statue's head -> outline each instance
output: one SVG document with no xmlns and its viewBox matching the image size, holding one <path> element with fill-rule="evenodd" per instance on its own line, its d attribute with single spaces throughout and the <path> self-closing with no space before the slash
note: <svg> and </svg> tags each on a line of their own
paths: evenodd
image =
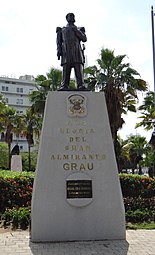
<svg viewBox="0 0 155 255">
<path fill-rule="evenodd" d="M 72 13 L 68 13 L 66 16 L 66 20 L 67 20 L 69 24 L 70 22 L 73 23 L 75 22 L 75 15 Z"/>
</svg>

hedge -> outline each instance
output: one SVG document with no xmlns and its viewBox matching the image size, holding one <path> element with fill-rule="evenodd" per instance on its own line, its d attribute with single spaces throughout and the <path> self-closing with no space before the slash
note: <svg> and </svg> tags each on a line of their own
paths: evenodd
<svg viewBox="0 0 155 255">
<path fill-rule="evenodd" d="M 134 223 L 149 222 L 147 223 L 155 221 L 155 210 L 152 211 L 150 210 L 145 209 L 145 210 L 138 209 L 134 211 L 126 211 L 126 221 L 129 222 Z"/>
<path fill-rule="evenodd" d="M 30 207 L 31 203 L 31 199 L 32 193 L 33 183 L 34 177 L 32 177 L 28 176 L 28 177 L 20 175 L 18 176 L 19 175 L 12 177 L 8 177 L 0 176 L 0 211 L 2 214 L 5 210 L 14 208 L 23 207 Z"/>
<path fill-rule="evenodd" d="M 120 174 L 120 181 L 123 195 L 126 214 L 126 219 L 134 222 L 141 219 L 154 220 L 155 222 L 155 179 L 153 178 L 144 177 L 136 175 Z M 21 208 L 30 208 L 31 204 L 32 190 L 33 187 L 34 173 L 26 172 L 21 173 L 12 171 L 7 171 L 3 170 L 5 171 L 0 171 L 0 214 L 4 213 L 6 210 L 16 208 L 16 209 Z M 142 213 L 143 217 L 140 217 Z"/>
<path fill-rule="evenodd" d="M 120 174 L 120 180 L 123 196 L 124 197 L 137 197 L 139 196 L 145 198 L 149 198 L 155 196 L 155 178 L 150 178 L 145 176 L 124 174 Z"/>
</svg>

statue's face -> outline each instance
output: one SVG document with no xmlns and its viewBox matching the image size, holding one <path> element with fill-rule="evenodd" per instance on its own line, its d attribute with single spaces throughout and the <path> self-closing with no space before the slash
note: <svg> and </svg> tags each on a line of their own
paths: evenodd
<svg viewBox="0 0 155 255">
<path fill-rule="evenodd" d="M 69 22 L 73 22 L 74 24 L 75 20 L 75 17 L 73 13 L 69 13 L 67 16 L 67 21 Z"/>
</svg>

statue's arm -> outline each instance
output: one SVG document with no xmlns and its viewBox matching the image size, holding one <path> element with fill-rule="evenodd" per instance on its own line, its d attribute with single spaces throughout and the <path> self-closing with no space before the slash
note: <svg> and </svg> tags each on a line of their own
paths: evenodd
<svg viewBox="0 0 155 255">
<path fill-rule="evenodd" d="M 57 53 L 58 61 L 62 55 L 62 28 L 61 27 L 57 27 L 56 29 L 57 37 L 56 41 L 57 45 Z"/>
<path fill-rule="evenodd" d="M 87 38 L 85 33 L 85 29 L 86 28 L 82 27 L 78 29 L 77 28 L 76 26 L 74 29 L 74 31 L 76 35 L 82 42 L 86 42 L 87 40 Z"/>
</svg>

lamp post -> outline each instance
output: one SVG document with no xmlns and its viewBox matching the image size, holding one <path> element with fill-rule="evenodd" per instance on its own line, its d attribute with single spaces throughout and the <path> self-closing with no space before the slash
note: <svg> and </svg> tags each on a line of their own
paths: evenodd
<svg viewBox="0 0 155 255">
<path fill-rule="evenodd" d="M 153 6 L 151 6 L 151 16 L 152 32 L 152 42 L 153 58 L 153 69 L 154 85 L 154 109 L 155 107 L 155 47 L 154 32 L 154 18 L 155 12 L 154 14 Z M 152 145 L 154 152 L 155 155 L 155 122 L 153 122 L 154 126 L 153 132 L 151 138 L 149 142 Z M 153 168 L 153 175 L 155 175 L 155 163 L 154 161 Z"/>
<path fill-rule="evenodd" d="M 152 30 L 152 43 L 153 57 L 153 68 L 154 82 L 154 93 L 155 91 L 155 45 L 154 40 L 155 42 L 154 37 L 154 17 L 155 13 L 154 15 L 153 5 L 151 8 L 151 16 Z"/>
</svg>

